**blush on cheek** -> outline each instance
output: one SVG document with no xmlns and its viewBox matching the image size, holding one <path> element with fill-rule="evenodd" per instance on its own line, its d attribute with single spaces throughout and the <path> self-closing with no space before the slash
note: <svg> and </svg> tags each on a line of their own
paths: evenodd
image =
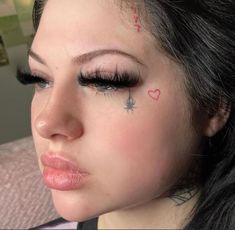
<svg viewBox="0 0 235 230">
<path fill-rule="evenodd" d="M 173 149 L 166 146 L 163 138 L 158 140 L 156 130 L 149 124 L 143 123 L 139 120 L 135 122 L 133 120 L 131 124 L 120 127 L 120 124 L 117 130 L 113 130 L 112 139 L 108 140 L 112 145 L 112 148 L 116 155 L 114 156 L 117 162 L 121 163 L 123 167 L 123 172 L 127 167 L 131 175 L 134 171 L 137 178 L 142 178 L 142 183 L 146 183 L 146 187 L 148 183 L 154 183 L 161 191 L 165 190 L 174 178 L 177 167 L 178 162 L 175 158 Z M 163 187 L 163 190 L 159 188 Z"/>
<path fill-rule="evenodd" d="M 120 152 L 120 154 L 124 154 L 125 156 L 129 156 L 137 154 L 140 150 L 141 144 L 142 134 L 137 130 L 134 129 L 136 128 L 129 126 L 131 125 L 127 125 L 124 127 L 119 127 L 117 131 L 116 129 L 115 135 L 112 135 L 112 139 L 110 143 L 112 143 L 114 150 Z"/>
<path fill-rule="evenodd" d="M 158 141 L 154 138 L 155 132 L 153 133 L 148 128 L 145 123 L 145 121 L 142 125 L 140 120 L 131 122 L 131 124 L 120 127 L 114 131 L 112 136 L 109 142 L 112 146 L 113 151 L 116 153 L 117 157 L 127 161 L 128 162 L 133 165 L 137 165 L 146 164 L 152 164 L 153 168 L 157 164 L 160 168 L 164 167 L 167 156 L 167 154 L 164 155 L 158 151 L 160 151 L 160 146 L 157 145 Z M 160 162 L 158 163 L 155 162 Z"/>
</svg>

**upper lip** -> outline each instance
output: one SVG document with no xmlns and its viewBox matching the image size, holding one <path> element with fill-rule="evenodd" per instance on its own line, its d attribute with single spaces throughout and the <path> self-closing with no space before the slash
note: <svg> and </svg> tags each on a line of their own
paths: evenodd
<svg viewBox="0 0 235 230">
<path fill-rule="evenodd" d="M 53 153 L 53 154 L 46 153 L 41 155 L 40 159 L 44 167 L 49 167 L 60 170 L 69 171 L 73 171 L 80 172 L 80 171 L 77 165 L 73 162 L 72 161 L 65 158 L 60 155 L 56 154 Z"/>
</svg>

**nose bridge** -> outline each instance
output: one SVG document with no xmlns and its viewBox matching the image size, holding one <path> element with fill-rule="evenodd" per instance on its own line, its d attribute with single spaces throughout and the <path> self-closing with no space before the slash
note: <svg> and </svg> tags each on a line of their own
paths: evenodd
<svg viewBox="0 0 235 230">
<path fill-rule="evenodd" d="M 53 115 L 54 117 L 53 121 L 54 120 L 58 119 L 62 119 L 68 116 L 72 116 L 72 108 L 77 104 L 75 101 L 75 96 L 72 91 L 67 89 L 66 86 L 58 87 L 59 86 L 54 86 L 52 90 L 51 88 L 51 92 L 41 112 L 43 117 L 45 113 L 46 117 L 47 116 Z"/>
<path fill-rule="evenodd" d="M 38 132 L 42 137 L 46 138 L 50 138 L 59 137 L 69 139 L 73 139 L 81 135 L 82 131 L 82 126 L 80 116 L 79 106 L 78 104 L 77 97 L 73 90 L 68 89 L 64 86 L 60 87 L 54 87 L 51 90 L 50 96 L 48 97 L 46 102 L 42 108 L 36 119 L 36 128 Z"/>
<path fill-rule="evenodd" d="M 47 105 L 47 109 L 50 110 L 54 110 L 56 111 L 58 110 L 62 113 L 60 114 L 66 113 L 67 115 L 72 113 L 72 108 L 76 107 L 77 105 L 76 96 L 71 89 L 66 88 L 66 86 L 61 86 L 63 87 L 57 88 L 55 87 L 50 96 L 50 98 Z"/>
</svg>

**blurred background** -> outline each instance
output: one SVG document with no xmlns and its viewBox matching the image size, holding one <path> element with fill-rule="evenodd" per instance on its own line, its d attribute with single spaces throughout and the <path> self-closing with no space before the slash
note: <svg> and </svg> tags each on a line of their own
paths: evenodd
<svg viewBox="0 0 235 230">
<path fill-rule="evenodd" d="M 0 0 L 0 144 L 8 142 L 31 135 L 30 120 L 30 105 L 33 92 L 33 88 L 29 86 L 23 86 L 18 83 L 16 79 L 16 70 L 18 66 L 22 68 L 27 68 L 27 53 L 33 38 L 32 16 L 32 9 L 34 0 Z"/>
</svg>

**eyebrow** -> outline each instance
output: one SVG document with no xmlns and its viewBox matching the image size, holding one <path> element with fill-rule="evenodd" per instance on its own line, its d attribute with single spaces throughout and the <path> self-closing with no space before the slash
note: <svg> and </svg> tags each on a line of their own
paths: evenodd
<svg viewBox="0 0 235 230">
<path fill-rule="evenodd" d="M 120 50 L 114 49 L 99 49 L 101 50 L 96 50 L 76 56 L 72 58 L 72 63 L 80 65 L 85 64 L 88 62 L 89 62 L 98 57 L 109 54 L 114 55 L 119 55 L 124 56 L 139 64 L 144 65 L 138 58 L 130 54 Z M 35 60 L 44 65 L 47 65 L 46 61 L 35 52 L 31 49 L 28 51 L 28 55 Z"/>
</svg>

